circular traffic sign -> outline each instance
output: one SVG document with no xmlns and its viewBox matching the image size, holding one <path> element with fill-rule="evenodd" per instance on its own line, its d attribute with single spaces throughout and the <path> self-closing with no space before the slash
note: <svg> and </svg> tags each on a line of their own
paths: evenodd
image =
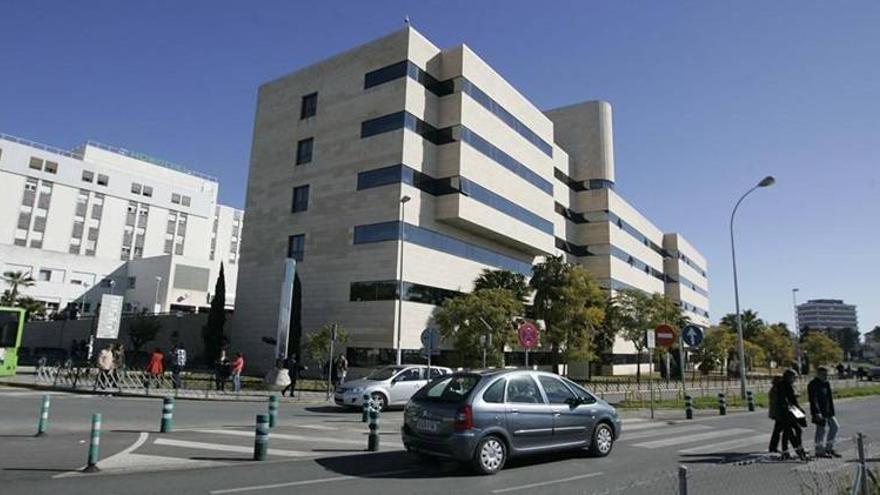
<svg viewBox="0 0 880 495">
<path fill-rule="evenodd" d="M 675 341 L 676 337 L 675 330 L 670 326 L 665 324 L 661 324 L 655 328 L 655 341 L 658 346 L 665 347 L 669 347 L 673 345 Z"/>
<path fill-rule="evenodd" d="M 532 322 L 523 322 L 518 328 L 518 339 L 522 347 L 529 349 L 536 347 L 538 344 L 538 329 Z"/>
<path fill-rule="evenodd" d="M 700 345 L 704 339 L 704 333 L 702 328 L 696 325 L 686 325 L 682 330 L 682 339 L 687 345 L 691 347 L 695 347 Z"/>
<path fill-rule="evenodd" d="M 423 347 L 430 352 L 435 352 L 439 349 L 440 339 L 440 333 L 438 329 L 433 327 L 429 327 L 424 329 L 420 336 Z"/>
</svg>

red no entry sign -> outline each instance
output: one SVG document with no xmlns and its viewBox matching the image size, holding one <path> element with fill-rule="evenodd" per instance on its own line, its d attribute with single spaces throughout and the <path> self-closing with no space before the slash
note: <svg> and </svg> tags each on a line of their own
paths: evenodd
<svg viewBox="0 0 880 495">
<path fill-rule="evenodd" d="M 536 347 L 538 343 L 538 329 L 533 323 L 525 322 L 518 327 L 518 339 L 523 348 L 528 349 Z"/>
<path fill-rule="evenodd" d="M 663 347 L 668 347 L 672 346 L 675 342 L 676 337 L 675 330 L 671 326 L 663 324 L 656 327 L 655 330 L 655 340 L 657 345 Z"/>
</svg>

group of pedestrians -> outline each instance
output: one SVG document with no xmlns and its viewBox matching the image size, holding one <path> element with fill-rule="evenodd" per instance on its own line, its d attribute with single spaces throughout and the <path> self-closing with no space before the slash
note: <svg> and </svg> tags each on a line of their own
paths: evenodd
<svg viewBox="0 0 880 495">
<path fill-rule="evenodd" d="M 126 366 L 124 346 L 120 343 L 115 344 L 109 344 L 102 349 L 97 357 L 97 366 L 98 372 L 93 386 L 93 390 L 112 388 L 120 389 L 120 373 Z"/>
<path fill-rule="evenodd" d="M 241 375 L 244 369 L 245 361 L 243 353 L 237 352 L 235 357 L 230 360 L 227 355 L 227 350 L 223 348 L 214 364 L 214 371 L 215 389 L 218 391 L 225 391 L 226 383 L 231 378 L 234 392 L 237 393 L 241 390 Z"/>
<path fill-rule="evenodd" d="M 789 445 L 794 448 L 795 455 L 802 460 L 809 460 L 809 456 L 803 447 L 802 432 L 807 426 L 806 413 L 800 404 L 794 386 L 798 376 L 796 370 L 788 369 L 779 377 L 774 378 L 769 394 L 769 417 L 775 421 L 769 447 L 770 453 L 780 453 L 779 448 L 780 438 L 782 443 L 781 456 L 783 460 L 791 459 L 792 455 L 789 451 Z M 809 411 L 812 423 L 816 425 L 815 440 L 815 456 L 824 458 L 841 457 L 833 448 L 839 426 L 835 414 L 832 392 L 828 378 L 829 369 L 823 366 L 818 368 L 816 376 L 808 385 Z"/>
<path fill-rule="evenodd" d="M 154 383 L 157 385 L 161 384 L 161 378 L 164 374 L 166 369 L 165 364 L 166 356 L 158 346 L 152 352 L 146 369 L 147 375 L 144 385 L 148 390 Z M 181 342 L 173 346 L 170 352 L 169 361 L 172 378 L 172 387 L 177 390 L 182 386 L 181 373 L 184 369 L 187 363 L 187 353 L 185 347 Z"/>
</svg>

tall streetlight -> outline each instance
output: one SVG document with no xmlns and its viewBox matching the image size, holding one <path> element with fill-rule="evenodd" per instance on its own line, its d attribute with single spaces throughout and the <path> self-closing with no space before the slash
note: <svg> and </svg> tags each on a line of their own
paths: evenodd
<svg viewBox="0 0 880 495">
<path fill-rule="evenodd" d="M 794 315 L 794 325 L 795 343 L 795 347 L 797 362 L 797 370 L 799 374 L 802 372 L 802 360 L 800 344 L 800 333 L 797 309 L 797 300 L 796 295 L 799 290 L 798 288 L 793 288 L 792 292 Z"/>
<path fill-rule="evenodd" d="M 734 234 L 734 219 L 736 211 L 744 199 L 751 193 L 758 188 L 767 187 L 772 185 L 776 182 L 773 176 L 767 176 L 745 193 L 737 202 L 731 214 L 730 223 L 731 250 L 732 254 L 734 283 L 736 314 L 739 364 L 740 371 L 741 391 L 741 397 L 744 401 L 746 397 L 746 378 L 745 359 L 743 334 L 738 291 L 738 284 L 735 249 Z"/>
<path fill-rule="evenodd" d="M 159 299 L 159 295 L 160 287 L 162 280 L 162 276 L 155 276 L 156 283 L 156 287 L 154 300 L 153 313 L 156 314 L 160 312 Z"/>
<path fill-rule="evenodd" d="M 399 248 L 398 285 L 398 309 L 397 322 L 396 345 L 396 364 L 401 366 L 402 362 L 401 334 L 402 332 L 402 309 L 403 287 L 404 240 L 403 237 L 405 214 L 405 205 L 411 198 L 405 194 L 400 199 L 398 230 Z"/>
</svg>

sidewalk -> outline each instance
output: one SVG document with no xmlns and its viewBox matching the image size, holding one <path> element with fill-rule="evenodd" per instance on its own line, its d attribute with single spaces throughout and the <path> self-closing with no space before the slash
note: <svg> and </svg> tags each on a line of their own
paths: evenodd
<svg viewBox="0 0 880 495">
<path fill-rule="evenodd" d="M 48 384 L 37 383 L 36 375 L 30 374 L 20 374 L 13 376 L 0 378 L 0 386 L 7 386 L 41 390 L 61 391 L 82 394 L 102 394 L 127 397 L 166 397 L 171 396 L 180 399 L 218 401 L 264 402 L 272 395 L 278 395 L 283 403 L 321 404 L 328 403 L 326 391 L 310 391 L 296 390 L 296 397 L 280 396 L 280 391 L 258 390 L 243 390 L 237 394 L 233 392 L 220 392 L 208 389 L 182 389 L 165 388 L 137 389 L 127 388 L 121 390 L 117 389 L 93 390 L 91 383 L 74 388 L 69 386 L 55 386 Z"/>
</svg>

